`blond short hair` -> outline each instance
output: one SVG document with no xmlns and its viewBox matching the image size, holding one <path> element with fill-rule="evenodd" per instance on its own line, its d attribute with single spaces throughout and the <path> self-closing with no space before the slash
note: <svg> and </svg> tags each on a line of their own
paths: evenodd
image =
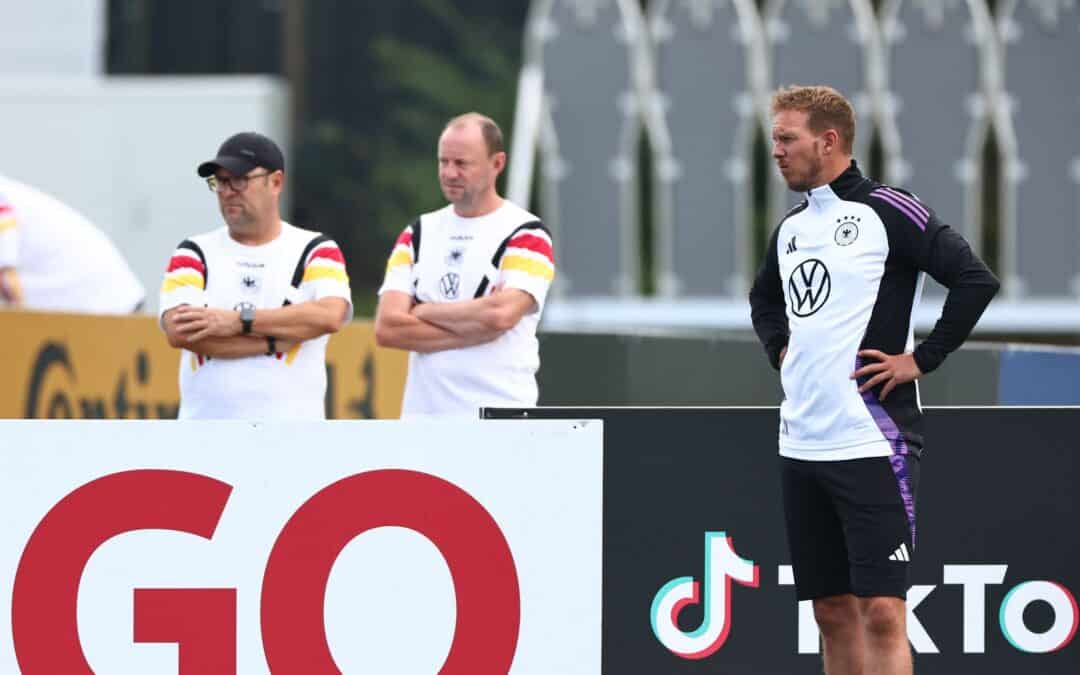
<svg viewBox="0 0 1080 675">
<path fill-rule="evenodd" d="M 849 101 L 834 88 L 822 85 L 810 86 L 794 85 L 778 89 L 772 97 L 771 110 L 773 115 L 783 111 L 799 111 L 808 114 L 808 127 L 816 134 L 820 134 L 829 129 L 835 130 L 840 137 L 842 150 L 850 154 L 854 145 L 856 123 L 854 110 Z"/>
<path fill-rule="evenodd" d="M 502 131 L 494 120 L 487 116 L 476 112 L 469 112 L 455 117 L 448 121 L 444 128 L 444 132 L 449 129 L 466 126 L 471 123 L 479 124 L 489 157 L 501 152 L 505 152 L 505 148 Z"/>
</svg>

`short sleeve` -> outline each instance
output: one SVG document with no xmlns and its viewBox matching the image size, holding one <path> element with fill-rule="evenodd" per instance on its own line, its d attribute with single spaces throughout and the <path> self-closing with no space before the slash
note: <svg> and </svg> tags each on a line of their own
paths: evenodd
<svg viewBox="0 0 1080 675">
<path fill-rule="evenodd" d="M 205 257 L 200 247 L 192 240 L 184 240 L 175 250 L 169 261 L 160 291 L 159 300 L 159 319 L 170 309 L 184 304 L 201 307 L 205 305 L 205 292 L 207 276 Z"/>
<path fill-rule="evenodd" d="M 526 291 L 535 299 L 538 311 L 543 308 L 548 291 L 555 275 L 555 265 L 552 241 L 550 234 L 545 226 L 538 221 L 518 229 L 509 240 L 499 266 L 499 284 L 504 288 L 515 288 Z"/>
<path fill-rule="evenodd" d="M 304 297 L 317 300 L 329 297 L 339 297 L 345 299 L 350 305 L 350 317 L 351 315 L 352 298 L 349 278 L 346 269 L 343 253 L 335 241 L 327 239 L 318 244 L 308 255 L 301 281 L 300 290 Z"/>
<path fill-rule="evenodd" d="M 414 227 L 410 225 L 404 229 L 397 239 L 388 260 L 385 273 L 384 281 L 379 291 L 380 295 L 387 291 L 397 291 L 413 295 L 412 272 L 415 259 L 415 250 Z"/>
<path fill-rule="evenodd" d="M 0 268 L 7 267 L 14 267 L 17 263 L 18 231 L 16 227 L 17 222 L 13 205 L 0 194 Z"/>
</svg>

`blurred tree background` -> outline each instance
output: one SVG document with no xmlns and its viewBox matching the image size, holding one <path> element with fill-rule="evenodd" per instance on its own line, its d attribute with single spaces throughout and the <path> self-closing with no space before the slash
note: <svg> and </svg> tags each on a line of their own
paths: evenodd
<svg viewBox="0 0 1080 675">
<path fill-rule="evenodd" d="M 292 90 L 291 174 L 292 196 L 290 222 L 331 234 L 345 250 L 358 316 L 372 315 L 387 255 L 396 235 L 419 214 L 443 205 L 436 177 L 435 144 L 446 119 L 469 110 L 483 111 L 499 121 L 509 141 L 528 0 L 398 0 L 390 3 L 367 0 L 202 0 L 196 4 L 162 0 L 109 0 L 107 64 L 109 74 L 270 74 L 286 78 Z M 769 211 L 769 174 L 772 169 L 769 140 L 762 132 L 754 139 L 753 198 L 755 270 L 775 223 Z M 1000 176 L 996 139 L 991 135 L 984 152 L 984 254 L 993 269 L 997 264 L 997 193 Z M 639 292 L 653 295 L 654 242 L 650 183 L 643 180 L 639 196 L 641 269 Z M 652 154 L 643 133 L 639 157 L 640 176 L 652 175 Z M 869 167 L 872 175 L 880 175 L 883 162 L 880 139 L 874 138 Z M 208 150 L 221 139 L 207 139 Z"/>
<path fill-rule="evenodd" d="M 164 0 L 109 0 L 107 66 L 109 74 L 269 74 L 288 78 L 293 98 L 291 153 L 292 212 L 286 216 L 296 225 L 320 230 L 334 237 L 345 251 L 359 315 L 371 313 L 391 244 L 401 229 L 420 213 L 443 205 L 436 174 L 435 145 L 446 119 L 474 109 L 495 117 L 509 140 L 528 0 L 401 0 L 393 2 L 334 0 L 204 0 L 194 4 Z M 207 139 L 209 149 L 224 139 Z"/>
</svg>

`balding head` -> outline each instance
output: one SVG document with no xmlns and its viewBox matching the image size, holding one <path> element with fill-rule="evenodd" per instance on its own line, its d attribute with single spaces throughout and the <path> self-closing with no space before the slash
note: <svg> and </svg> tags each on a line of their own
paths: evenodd
<svg viewBox="0 0 1080 675">
<path fill-rule="evenodd" d="M 452 118 L 445 126 L 444 132 L 451 129 L 473 126 L 478 127 L 483 139 L 489 156 L 505 151 L 503 135 L 497 123 L 489 117 L 477 112 L 470 112 Z"/>
<path fill-rule="evenodd" d="M 469 113 L 454 118 L 448 122 L 439 139 L 438 152 L 440 185 L 446 198 L 454 205 L 456 214 L 465 217 L 476 217 L 491 212 L 503 202 L 496 192 L 496 181 L 506 164 L 501 131 L 492 119 L 478 113 Z"/>
</svg>

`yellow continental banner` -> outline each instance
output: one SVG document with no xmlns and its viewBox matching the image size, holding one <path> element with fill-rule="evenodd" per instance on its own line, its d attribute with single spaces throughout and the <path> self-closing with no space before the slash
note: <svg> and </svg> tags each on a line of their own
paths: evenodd
<svg viewBox="0 0 1080 675">
<path fill-rule="evenodd" d="M 81 418 L 136 419 L 175 418 L 179 407 L 178 376 L 179 351 L 169 347 L 153 316 L 96 316 L 0 311 L 0 418 Z M 327 351 L 327 409 L 332 419 L 395 418 L 399 415 L 407 364 L 407 353 L 375 347 L 372 322 L 354 321 L 332 337 Z"/>
</svg>

